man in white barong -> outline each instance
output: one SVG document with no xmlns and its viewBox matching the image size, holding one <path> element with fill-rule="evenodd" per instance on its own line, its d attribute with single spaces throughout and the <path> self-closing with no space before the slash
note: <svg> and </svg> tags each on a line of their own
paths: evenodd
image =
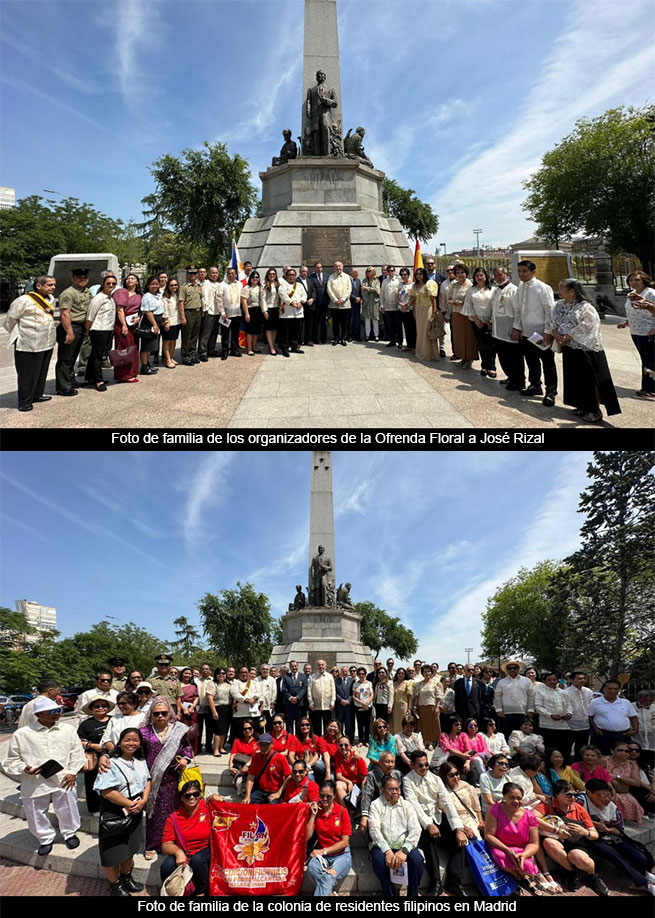
<svg viewBox="0 0 655 918">
<path fill-rule="evenodd" d="M 44 857 L 51 852 L 57 832 L 48 819 L 48 811 L 51 800 L 67 849 L 75 849 L 81 844 L 76 834 L 81 824 L 77 801 L 76 774 L 85 766 L 85 755 L 74 725 L 61 722 L 62 707 L 46 696 L 38 696 L 33 707 L 36 723 L 17 729 L 10 740 L 7 754 L 3 762 L 3 772 L 20 783 L 20 794 L 25 810 L 28 827 L 39 843 L 38 855 Z M 46 764 L 54 770 L 49 778 L 41 774 L 41 770 Z"/>
</svg>

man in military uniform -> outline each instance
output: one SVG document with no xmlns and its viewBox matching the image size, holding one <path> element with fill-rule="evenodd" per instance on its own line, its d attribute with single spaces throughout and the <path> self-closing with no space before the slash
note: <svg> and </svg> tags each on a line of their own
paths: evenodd
<svg viewBox="0 0 655 918">
<path fill-rule="evenodd" d="M 92 297 L 88 287 L 89 270 L 85 268 L 77 268 L 72 271 L 72 284 L 59 296 L 60 322 L 56 333 L 58 345 L 57 361 L 55 370 L 56 378 L 56 394 L 63 396 L 77 396 L 74 367 L 85 336 L 85 323 L 88 307 Z"/>
<path fill-rule="evenodd" d="M 113 657 L 108 661 L 112 675 L 112 679 L 111 688 L 118 692 L 124 691 L 126 683 L 126 670 L 124 657 Z"/>
<path fill-rule="evenodd" d="M 200 331 L 202 315 L 202 286 L 197 282 L 198 270 L 192 265 L 187 268 L 187 282 L 181 286 L 179 293 L 179 303 L 180 319 L 182 327 L 182 346 L 181 353 L 183 366 L 191 366 L 200 362 L 198 351 L 198 340 Z"/>
<path fill-rule="evenodd" d="M 152 687 L 153 695 L 162 695 L 170 699 L 175 709 L 179 712 L 178 700 L 183 696 L 182 689 L 179 681 L 171 675 L 169 671 L 173 660 L 168 654 L 162 653 L 155 658 L 157 673 L 155 676 L 151 677 L 149 681 Z"/>
</svg>

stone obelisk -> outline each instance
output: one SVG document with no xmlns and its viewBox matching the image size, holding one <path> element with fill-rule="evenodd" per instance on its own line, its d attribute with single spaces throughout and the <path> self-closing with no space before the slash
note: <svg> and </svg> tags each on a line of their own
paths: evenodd
<svg viewBox="0 0 655 918">
<path fill-rule="evenodd" d="M 316 72 L 322 69 L 329 77 L 329 83 L 334 92 L 338 104 L 337 111 L 342 113 L 337 11 L 337 0 L 305 0 L 303 74 L 302 99 L 305 100 L 310 87 L 316 83 Z M 305 120 L 303 111 L 302 125 L 304 130 Z"/>
<path fill-rule="evenodd" d="M 316 554 L 319 545 L 324 545 L 325 553 L 332 561 L 333 576 L 336 582 L 336 569 L 334 537 L 333 495 L 332 474 L 332 460 L 330 451 L 313 451 L 312 456 L 311 489 L 310 494 L 310 531 L 309 554 L 309 569 L 308 584 L 311 580 L 311 569 L 312 559 Z M 326 0 L 320 0 L 321 4 Z"/>
<path fill-rule="evenodd" d="M 329 666 L 350 664 L 370 666 L 371 650 L 361 642 L 361 617 L 354 609 L 350 601 L 337 602 L 334 595 L 334 587 L 340 585 L 335 579 L 335 547 L 332 478 L 332 453 L 328 451 L 313 451 L 312 456 L 310 502 L 310 525 L 308 581 L 309 593 L 306 607 L 298 608 L 293 603 L 281 619 L 283 630 L 283 643 L 273 648 L 270 662 L 278 667 L 294 659 L 300 664 L 311 662 L 315 670 L 317 659 L 325 659 Z M 316 577 L 312 570 L 320 546 L 324 547 L 323 555 L 332 566 L 322 579 Z M 315 596 L 321 596 L 319 604 L 312 602 Z"/>
</svg>

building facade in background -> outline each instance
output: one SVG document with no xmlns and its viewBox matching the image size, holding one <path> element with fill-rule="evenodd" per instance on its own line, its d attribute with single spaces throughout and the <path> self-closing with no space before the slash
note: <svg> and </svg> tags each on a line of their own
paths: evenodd
<svg viewBox="0 0 655 918">
<path fill-rule="evenodd" d="M 55 631 L 57 628 L 57 615 L 55 607 L 45 606 L 33 601 L 22 599 L 16 601 L 16 611 L 25 615 L 30 626 L 38 632 Z M 34 634 L 27 634 L 24 638 L 29 642 L 34 642 L 38 640 L 40 635 L 36 633 Z"/>
</svg>

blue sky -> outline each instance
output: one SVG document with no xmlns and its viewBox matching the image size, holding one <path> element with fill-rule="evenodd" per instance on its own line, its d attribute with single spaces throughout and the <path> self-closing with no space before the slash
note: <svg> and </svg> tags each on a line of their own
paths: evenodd
<svg viewBox="0 0 655 918">
<path fill-rule="evenodd" d="M 108 615 L 137 622 L 166 641 L 173 638 L 173 620 L 183 614 L 198 625 L 196 602 L 202 595 L 248 580 L 270 597 L 273 613 L 280 616 L 294 596 L 296 583 L 307 584 L 311 452 L 202 452 L 138 453 L 4 453 L 0 475 L 2 559 L 0 604 L 13 609 L 16 598 L 25 598 L 57 607 L 59 628 L 64 637 L 85 629 Z M 370 600 L 403 620 L 417 635 L 421 657 L 441 663 L 465 659 L 463 648 L 470 645 L 478 659 L 480 615 L 493 591 L 517 572 L 544 559 L 565 557 L 578 546 L 581 517 L 577 510 L 590 452 L 340 452 L 333 453 L 337 583 L 350 580 L 354 601 Z"/>
<path fill-rule="evenodd" d="M 366 126 L 368 152 L 376 166 L 432 204 L 441 219 L 437 242 L 445 242 L 449 252 L 474 245 L 473 227 L 484 229 L 481 244 L 509 244 L 533 233 L 521 210 L 522 182 L 539 164 L 541 157 L 584 116 L 592 117 L 620 104 L 642 105 L 648 98 L 647 78 L 653 59 L 652 0 L 373 0 L 338 0 L 344 127 Z M 250 162 L 258 190 L 258 175 L 280 148 L 282 127 L 300 134 L 303 0 L 26 0 L 4 0 L 1 6 L 3 135 L 1 183 L 17 188 L 18 198 L 50 189 L 88 201 L 113 217 L 140 219 L 140 199 L 153 190 L 147 166 L 159 156 L 220 139 Z"/>
</svg>

